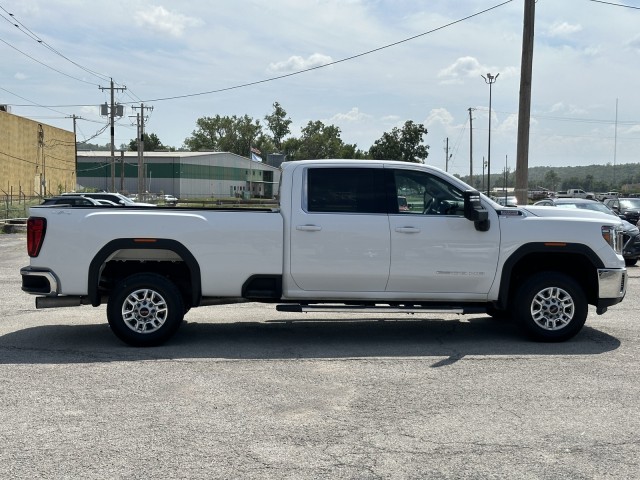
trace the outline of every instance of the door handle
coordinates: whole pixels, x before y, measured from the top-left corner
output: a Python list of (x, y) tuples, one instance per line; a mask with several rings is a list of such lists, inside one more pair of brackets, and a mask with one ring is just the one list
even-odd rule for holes
[(415, 233), (419, 233), (422, 231), (418, 228), (414, 227), (398, 227), (394, 230), (399, 233), (405, 233), (410, 234)]
[(296, 230), (301, 231), (319, 231), (323, 228), (321, 226), (315, 225), (298, 225), (297, 227), (296, 225)]

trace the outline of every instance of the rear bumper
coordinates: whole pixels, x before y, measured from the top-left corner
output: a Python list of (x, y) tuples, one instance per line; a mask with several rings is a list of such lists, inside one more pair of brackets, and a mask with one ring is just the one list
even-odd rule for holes
[(620, 269), (598, 269), (598, 290), (597, 313), (600, 314), (604, 313), (608, 307), (620, 303), (623, 299), (626, 293), (628, 278), (626, 268)]
[(56, 275), (51, 271), (47, 269), (40, 269), (29, 266), (21, 268), (20, 272), (22, 277), (22, 290), (25, 292), (36, 295), (57, 296), (59, 292), (59, 281)]

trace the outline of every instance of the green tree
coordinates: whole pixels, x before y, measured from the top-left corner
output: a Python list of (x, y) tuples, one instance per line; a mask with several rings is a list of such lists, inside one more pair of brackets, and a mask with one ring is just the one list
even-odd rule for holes
[(285, 152), (290, 160), (297, 159), (318, 159), (343, 158), (345, 144), (340, 137), (341, 133), (339, 127), (332, 125), (325, 125), (320, 121), (309, 121), (307, 125), (303, 128), (299, 139), (285, 142)]
[(272, 134), (273, 144), (279, 152), (282, 148), (282, 144), (284, 137), (290, 133), (290, 129), (289, 127), (292, 122), (292, 120), (288, 118), (286, 112), (277, 101), (273, 105), (273, 111), (271, 115), (264, 116), (267, 123), (267, 127)]
[[(144, 151), (154, 151), (163, 150), (166, 148), (155, 133), (148, 134), (144, 133), (143, 136), (143, 141)], [(129, 151), (138, 151), (138, 143), (137, 139), (133, 139), (129, 142), (128, 147)]]
[(373, 145), (369, 150), (369, 156), (374, 159), (380, 159), (399, 160), (409, 162), (423, 163), (427, 157), (429, 146), (422, 144), (424, 135), (428, 133), (423, 124), (417, 124), (410, 120), (408, 120), (401, 129), (394, 127), (391, 132), (385, 132), (380, 139), (376, 140)]
[(555, 191), (559, 182), (559, 178), (557, 174), (554, 170), (550, 170), (545, 174), (544, 178), (544, 182), (546, 187), (550, 190)]
[(233, 117), (216, 115), (215, 117), (201, 117), (196, 121), (197, 129), (193, 131), (191, 136), (184, 140), (184, 144), (192, 151), (225, 151), (248, 157), (251, 146), (260, 148), (261, 144), (266, 143), (259, 120), (254, 120), (246, 114), (242, 117), (232, 116)]

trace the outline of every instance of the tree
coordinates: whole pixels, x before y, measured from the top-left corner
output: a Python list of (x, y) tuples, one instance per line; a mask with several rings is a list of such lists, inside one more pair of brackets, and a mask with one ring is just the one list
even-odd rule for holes
[(559, 177), (558, 176), (554, 170), (550, 170), (545, 174), (544, 178), (544, 182), (546, 187), (550, 190), (555, 191), (559, 181)]
[[(144, 151), (154, 151), (163, 150), (166, 148), (155, 133), (148, 134), (144, 133), (143, 136), (143, 141)], [(128, 147), (129, 151), (138, 151), (138, 143), (137, 139), (133, 139), (129, 142)]]
[(287, 112), (282, 108), (278, 102), (273, 103), (273, 114), (265, 116), (265, 120), (267, 123), (267, 127), (271, 132), (274, 146), (279, 152), (282, 148), (282, 142), (285, 136), (291, 132), (289, 127), (293, 120), (287, 118)]
[(196, 123), (198, 128), (192, 132), (192, 136), (187, 138), (184, 143), (191, 151), (225, 151), (248, 157), (251, 146), (255, 146), (259, 148), (262, 143), (266, 143), (259, 120), (254, 120), (246, 114), (242, 117), (232, 116), (232, 117), (216, 115), (215, 117), (200, 117)]
[(369, 156), (374, 159), (382, 159), (399, 160), (409, 162), (423, 163), (428, 155), (428, 150), (429, 146), (422, 144), (423, 139), (422, 137), (428, 133), (423, 124), (417, 124), (410, 120), (405, 122), (404, 126), (400, 129), (394, 127), (391, 132), (385, 132), (380, 139), (376, 140), (373, 145), (369, 150)]
[(313, 159), (345, 158), (342, 155), (352, 153), (354, 148), (345, 148), (346, 146), (340, 137), (341, 133), (339, 127), (332, 125), (326, 125), (319, 121), (309, 121), (307, 125), (302, 129), (302, 136), (298, 139), (289, 139), (283, 144), (284, 150), (290, 160)]

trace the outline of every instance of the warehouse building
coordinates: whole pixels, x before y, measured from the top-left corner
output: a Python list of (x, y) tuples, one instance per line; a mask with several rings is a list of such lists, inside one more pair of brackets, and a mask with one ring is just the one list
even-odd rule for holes
[[(276, 195), (280, 174), (279, 168), (265, 163), (253, 161), (246, 157), (226, 152), (144, 152), (144, 190), (149, 193), (173, 195), (181, 199), (198, 198), (272, 198)], [(77, 180), (79, 188), (84, 188), (119, 192), (127, 194), (138, 193), (138, 152), (117, 151), (112, 159), (110, 152), (101, 151), (79, 152), (77, 157), (78, 163)]]
[(5, 199), (11, 202), (19, 199), (58, 194), (73, 188), (76, 184), (75, 173), (75, 137), (73, 131), (68, 131), (12, 114), (6, 105), (0, 105), (0, 192)]

